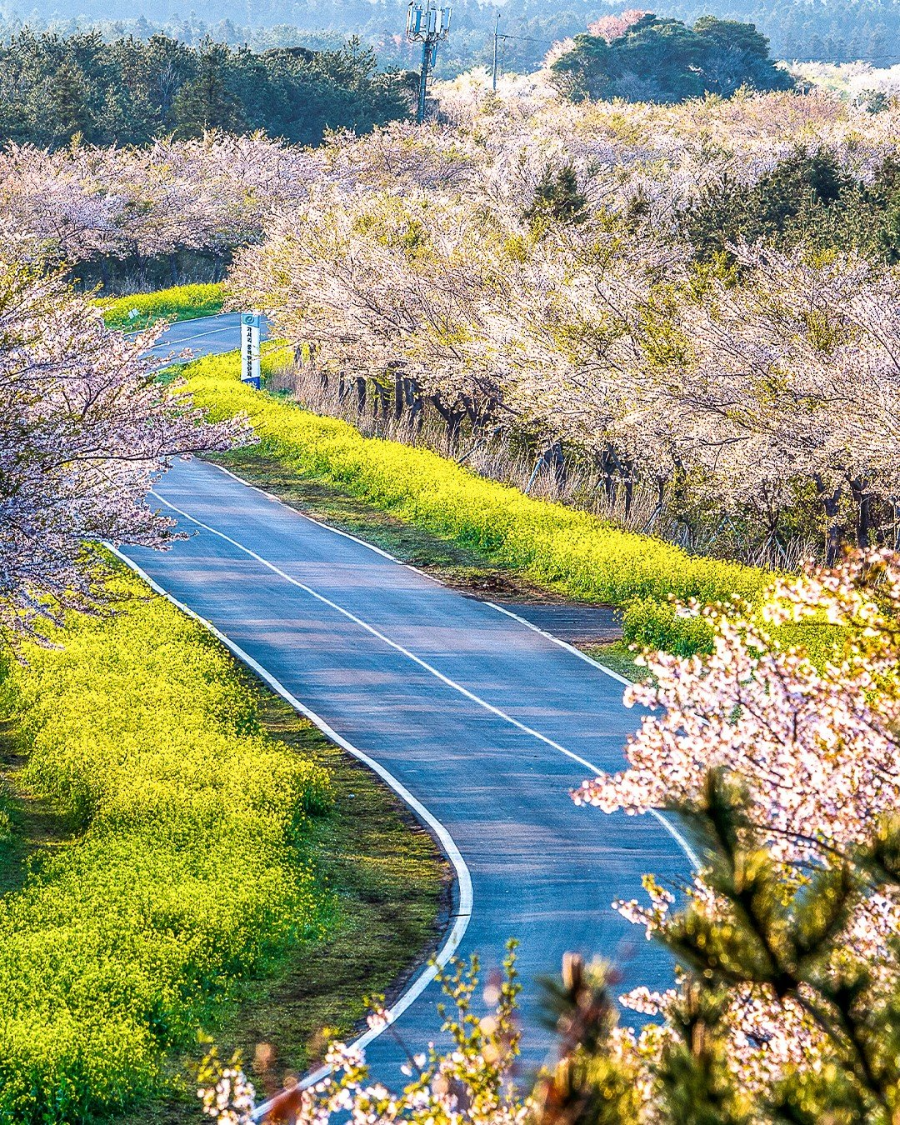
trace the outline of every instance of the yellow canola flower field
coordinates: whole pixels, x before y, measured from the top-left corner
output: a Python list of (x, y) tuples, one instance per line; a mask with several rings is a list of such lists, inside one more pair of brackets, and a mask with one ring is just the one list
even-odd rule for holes
[(258, 393), (240, 383), (237, 354), (204, 358), (187, 366), (184, 373), (196, 402), (218, 419), (246, 412), (262, 442), (259, 450), (300, 475), (324, 476), (358, 497), (438, 535), (483, 552), (496, 561), (523, 570), (533, 581), (574, 598), (624, 607), (626, 639), (686, 653), (705, 646), (709, 636), (705, 621), (677, 616), (669, 598), (710, 603), (738, 594), (752, 601), (774, 577), (761, 569), (695, 556), (660, 539), (627, 532), (591, 514), (524, 495), (521, 491), (486, 479), (430, 451), (387, 440), (366, 438), (347, 422), (310, 413), (286, 401)]
[(131, 295), (119, 298), (99, 298), (94, 302), (102, 312), (107, 327), (134, 330), (143, 329), (161, 319), (184, 320), (214, 314), (221, 311), (224, 301), (224, 285), (219, 283), (178, 286), (150, 293)]
[(332, 907), (303, 854), (307, 818), (330, 807), (333, 787), (328, 772), (286, 750), (261, 730), (254, 700), (230, 658), (206, 632), (130, 575), (114, 580), (129, 600), (113, 618), (72, 618), (55, 649), (28, 648), (26, 665), (9, 667), (0, 682), (0, 714), (11, 721), (17, 748), (28, 761), (20, 778), (29, 791), (53, 801), (73, 835), (68, 842), (46, 853), (26, 872), (23, 885), (0, 898), (0, 1122), (22, 1124), (94, 1120), (140, 1101), (162, 1089), (167, 1053), (196, 1047), (198, 1030), (212, 1026), (238, 979), (266, 974), (290, 948), (327, 927)]

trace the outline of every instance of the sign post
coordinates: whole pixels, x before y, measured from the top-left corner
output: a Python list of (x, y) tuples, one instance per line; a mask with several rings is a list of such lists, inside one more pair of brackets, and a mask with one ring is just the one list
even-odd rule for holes
[(255, 389), (259, 390), (261, 385), (260, 364), (260, 335), (261, 315), (257, 312), (241, 313), (241, 376), (242, 382), (251, 384)]

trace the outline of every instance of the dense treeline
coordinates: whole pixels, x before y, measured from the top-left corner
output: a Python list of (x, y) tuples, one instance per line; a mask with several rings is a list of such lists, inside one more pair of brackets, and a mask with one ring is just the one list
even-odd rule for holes
[(296, 143), (317, 144), (327, 129), (350, 128), (360, 133), (408, 114), (410, 94), (404, 75), (380, 72), (373, 52), (354, 41), (335, 51), (312, 52), (302, 48), (272, 49), (260, 54), (207, 40), (195, 49), (166, 36), (154, 35), (145, 42), (130, 36), (107, 44), (97, 32), (64, 37), (50, 33), (36, 35), (26, 29), (0, 48), (0, 139), (53, 147), (68, 144), (76, 135), (93, 144), (146, 144), (158, 136), (196, 137), (211, 129), (239, 132), (263, 131)]
[[(68, 145), (74, 137), (96, 145), (144, 145), (161, 136), (196, 138), (211, 130), (239, 133), (262, 131), (293, 143), (319, 144), (326, 130), (346, 128), (362, 133), (408, 114), (415, 77), (411, 73), (379, 71), (375, 52), (353, 38), (339, 49), (315, 52), (302, 47), (274, 47), (258, 52), (205, 39), (197, 48), (159, 34), (144, 40), (132, 36), (105, 42), (98, 31), (65, 36), (23, 30), (0, 48), (0, 139), (52, 148)], [(678, 101), (707, 92), (729, 95), (742, 85), (758, 89), (787, 89), (792, 79), (769, 60), (766, 40), (750, 25), (705, 18), (691, 28), (678, 21), (646, 15), (623, 29), (609, 16), (616, 33), (605, 37), (595, 22), (552, 67), (558, 89), (576, 99), (622, 96), (631, 100)]]
[[(195, 0), (187, 17), (175, 0), (154, 0), (153, 5), (127, 5), (121, 0), (78, 0), (68, 20), (60, 20), (58, 5), (39, 0), (28, 5), (28, 22), (43, 20), (67, 35), (97, 22), (108, 39), (129, 34), (145, 39), (158, 30), (197, 46), (206, 35), (236, 47), (248, 42), (256, 50), (292, 45), (336, 49), (347, 36), (357, 35), (376, 50), (384, 65), (407, 67), (415, 65), (416, 49), (403, 41), (406, 0), (271, 0), (254, 6), (252, 25), (245, 4), (236, 0)], [(692, 22), (706, 14), (753, 23), (770, 39), (774, 58), (841, 62), (862, 59), (884, 67), (900, 61), (900, 2), (896, 0), (831, 0), (813, 5), (803, 0), (715, 0), (709, 4), (691, 0), (665, 0), (652, 6), (656, 14)], [(501, 63), (506, 70), (524, 73), (535, 70), (553, 42), (581, 33), (591, 21), (620, 12), (623, 5), (592, 0), (509, 0), (502, 6), (501, 33), (509, 37), (500, 42)], [(455, 0), (453, 35), (440, 51), (438, 74), (448, 77), (477, 65), (490, 65), (496, 7), (473, 0)], [(6, 19), (7, 34), (19, 28), (15, 18)]]
[[(886, 347), (900, 315), (900, 180), (896, 109), (873, 113), (826, 96), (778, 92), (653, 106), (560, 99), (539, 77), (504, 81), (496, 101), (471, 77), (437, 89), (442, 116), (457, 128), (396, 123), (360, 139), (342, 133), (317, 149), (298, 149), (263, 138), (214, 136), (126, 150), (74, 145), (49, 153), (14, 145), (0, 155), (0, 214), (18, 238), (114, 292), (124, 277), (170, 284), (205, 262), (206, 276), (220, 277), (235, 251), (251, 246), (231, 278), (242, 305), (268, 308), (281, 335), (300, 348), (314, 346), (296, 389), (311, 407), (447, 448), (478, 469), (512, 483), (527, 483), (599, 509), (635, 530), (653, 530), (691, 549), (782, 565), (813, 549), (835, 556), (843, 540), (900, 540), (900, 479), (896, 472), (893, 362)], [(519, 461), (501, 464), (497, 433)]]

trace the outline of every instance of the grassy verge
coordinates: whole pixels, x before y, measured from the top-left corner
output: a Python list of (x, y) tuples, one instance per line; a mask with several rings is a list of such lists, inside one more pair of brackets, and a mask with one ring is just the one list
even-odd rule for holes
[(599, 645), (579, 646), (589, 655), (599, 662), (632, 682), (641, 682), (650, 676), (647, 670), (634, 664), (635, 654), (624, 641)]
[[(449, 907), (450, 872), (429, 835), (415, 822), (403, 804), (366, 769), (327, 740), (281, 700), (266, 693), (260, 707), (263, 724), (281, 742), (330, 770), (338, 794), (332, 813), (314, 824), (310, 844), (320, 876), (334, 894), (333, 922), (326, 940), (308, 945), (293, 956), (278, 979), (243, 1003), (225, 1024), (218, 1038), (230, 1049), (236, 1046), (248, 1061), (255, 1084), (272, 1093), (286, 1071), (301, 1072), (319, 1060), (324, 1043), (323, 1028), (346, 1037), (365, 1016), (364, 998), (374, 993), (397, 995), (426, 952), (435, 950), (439, 935), (437, 922)], [(260, 1043), (272, 1052), (259, 1052)], [(264, 1066), (266, 1057), (276, 1061)]]
[(239, 382), (236, 355), (205, 358), (187, 366), (186, 375), (196, 400), (218, 418), (246, 411), (261, 438), (256, 454), (297, 479), (327, 481), (368, 505), (489, 561), (496, 568), (519, 575), (524, 581), (568, 597), (624, 607), (625, 639), (685, 653), (706, 647), (710, 637), (704, 621), (676, 616), (668, 598), (709, 602), (739, 594), (753, 600), (772, 578), (762, 570), (694, 556), (660, 540), (623, 531), (592, 515), (525, 496), (518, 490), (484, 479), (434, 453), (385, 440), (364, 438), (348, 423), (311, 414), (283, 400), (253, 392)]
[(160, 319), (185, 320), (220, 312), (224, 302), (224, 284), (198, 284), (179, 286), (147, 294), (137, 294), (120, 298), (100, 298), (95, 302), (102, 311), (106, 327), (132, 330), (144, 329)]
[(440, 536), (374, 506), (326, 478), (297, 474), (256, 445), (209, 458), (235, 471), (244, 479), (276, 495), (287, 504), (314, 518), (356, 535), (437, 578), (451, 587), (469, 592), (525, 598), (547, 597), (547, 592), (514, 567), (491, 559), (484, 553)]
[[(11, 669), (2, 685), (4, 723), (0, 738), (5, 833), (0, 845), (0, 1123), (87, 1121), (151, 1103), (140, 1120), (183, 1120), (184, 1060), (197, 1052), (197, 1032), (219, 1028), (227, 1042), (252, 1046), (262, 1036), (274, 1044), (287, 1065), (301, 1067), (314, 1051), (313, 1035), (321, 1020), (346, 1028), (358, 1017), (363, 992), (382, 989), (431, 941), (445, 874), (429, 838), (411, 828), (388, 795), (252, 682), (205, 632), (159, 598), (134, 600), (145, 588), (124, 577), (125, 610), (113, 620), (79, 619), (65, 630), (63, 649), (30, 651), (28, 667)], [(399, 935), (389, 952), (378, 945), (387, 933)]]

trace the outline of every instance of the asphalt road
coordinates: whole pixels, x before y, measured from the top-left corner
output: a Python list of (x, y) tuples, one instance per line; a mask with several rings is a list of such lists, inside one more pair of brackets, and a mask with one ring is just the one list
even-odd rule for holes
[(163, 362), (177, 360), (185, 350), (189, 350), (194, 358), (232, 350), (239, 347), (240, 313), (224, 313), (216, 316), (199, 318), (174, 323), (163, 334), (155, 347), (148, 353)]
[[(622, 989), (641, 983), (662, 988), (672, 980), (670, 960), (612, 909), (613, 899), (641, 897), (640, 876), (651, 871), (663, 880), (682, 881), (689, 871), (687, 855), (661, 821), (575, 807), (568, 792), (596, 769), (614, 770), (623, 766), (623, 744), (639, 717), (622, 706), (622, 683), (572, 651), (487, 603), (464, 597), (370, 547), (311, 520), (209, 464), (197, 461), (175, 464), (156, 486), (159, 505), (193, 535), (165, 553), (129, 548), (128, 556), (173, 597), (209, 622), (356, 751), (367, 755), (418, 800), (458, 851), (454, 928), (461, 956), (477, 952), (488, 970), (500, 964), (508, 937), (519, 939), (525, 1060), (540, 1063), (551, 1041), (538, 1021), (536, 977), (557, 971), (563, 952), (573, 949), (615, 960), (623, 972)], [(395, 1029), (415, 1051), (437, 1037), (437, 986), (432, 982), (399, 1018)], [(395, 1082), (402, 1052), (390, 1035), (382, 1034), (366, 1052), (380, 1078)]]

